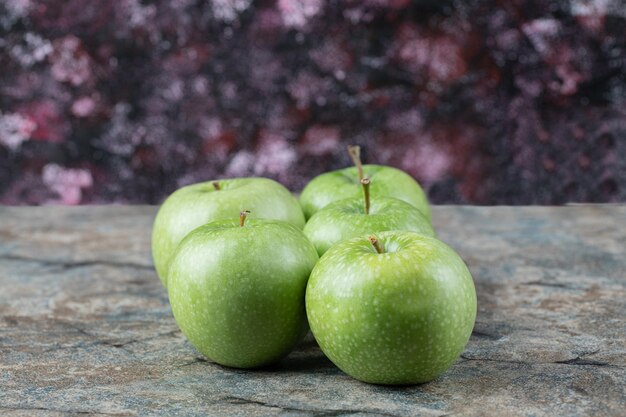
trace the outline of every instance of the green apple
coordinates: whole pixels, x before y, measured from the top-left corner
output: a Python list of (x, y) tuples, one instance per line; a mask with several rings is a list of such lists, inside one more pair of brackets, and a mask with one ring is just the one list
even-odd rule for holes
[(359, 196), (361, 192), (359, 181), (366, 177), (372, 179), (372, 193), (377, 196), (393, 197), (405, 201), (419, 209), (426, 218), (431, 222), (431, 213), (427, 198), (421, 187), (411, 176), (400, 170), (392, 167), (377, 165), (361, 165), (358, 155), (358, 147), (351, 147), (350, 152), (357, 166), (329, 172), (319, 175), (309, 182), (300, 195), (300, 202), (307, 219), (320, 209), (335, 201)]
[(304, 300), (307, 280), (318, 258), (315, 249), (299, 229), (283, 221), (252, 219), (245, 222), (241, 220), (221, 220), (204, 225), (191, 232), (179, 245), (172, 261), (168, 277), (168, 294), (174, 317), (183, 333), (197, 350), (213, 361), (226, 366), (242, 368), (254, 368), (272, 363), (289, 353), (304, 336), (308, 328)]
[(449, 368), (462, 352), (471, 334), (476, 316), (476, 293), (470, 272), (458, 254), (440, 240), (417, 233), (392, 231), (379, 233), (376, 237), (359, 237), (338, 243), (323, 255), (312, 272), (306, 291), (306, 306), (309, 323), (313, 334), (324, 353), (343, 371), (361, 381), (380, 384), (416, 384), (432, 380)]
[(176, 191), (167, 198), (160, 208), (154, 222), (152, 236), (152, 253), (157, 273), (163, 284), (167, 287), (167, 274), (171, 258), (177, 246), (186, 235), (199, 226), (215, 220), (232, 217), (232, 213), (238, 213), (245, 209), (250, 209), (252, 218), (262, 218), (286, 221), (301, 229), (306, 221), (296, 198), (282, 185), (270, 179), (264, 178), (236, 178), (192, 184)]
[(338, 242), (351, 238), (384, 231), (399, 230), (412, 231), (432, 236), (436, 236), (431, 224), (418, 209), (406, 202), (395, 198), (387, 197), (381, 197), (370, 199), (370, 181), (367, 177), (360, 181), (363, 186), (363, 198), (358, 197), (341, 200), (332, 203), (318, 211), (309, 219), (304, 228), (304, 233), (315, 246), (320, 256), (324, 254), (331, 246)]

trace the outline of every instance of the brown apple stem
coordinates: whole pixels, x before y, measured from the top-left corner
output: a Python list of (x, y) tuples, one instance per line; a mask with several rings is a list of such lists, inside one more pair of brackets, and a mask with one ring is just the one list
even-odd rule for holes
[(219, 181), (213, 181), (212, 184), (213, 186), (216, 191), (220, 191), (221, 189), (221, 187)]
[(239, 223), (240, 227), (244, 227), (245, 221), (247, 217), (247, 216), (250, 212), (249, 210), (245, 210), (240, 212), (240, 216)]
[(370, 241), (372, 245), (378, 254), (380, 254), (384, 253), (384, 251), (380, 243), (377, 238), (373, 235), (372, 234), (369, 238)]
[(364, 177), (362, 162), (360, 156), (360, 146), (356, 145), (350, 145), (352, 146), (348, 146), (348, 152), (353, 162), (357, 169), (358, 173), (358, 178), (360, 182)]
[(364, 198), (364, 211), (366, 215), (368, 215), (370, 210), (370, 182), (371, 182), (369, 178), (364, 178), (360, 180), (360, 181), (362, 185)]

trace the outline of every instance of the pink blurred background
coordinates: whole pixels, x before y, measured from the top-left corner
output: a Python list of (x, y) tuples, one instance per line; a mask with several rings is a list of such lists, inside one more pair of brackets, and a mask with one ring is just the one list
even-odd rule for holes
[(0, 0), (0, 204), (158, 203), (178, 186), (210, 179), (251, 175), (275, 178), (296, 192), (318, 173), (350, 165), (345, 149), (348, 144), (362, 145), (366, 162), (388, 164), (404, 169), (422, 183), (433, 203), (500, 204), (563, 204), (569, 202), (622, 202), (626, 200), (626, 8), (623, 0), (410, 1), (406, 0), (324, 1), (180, 0), (158, 1), (120, 0)]

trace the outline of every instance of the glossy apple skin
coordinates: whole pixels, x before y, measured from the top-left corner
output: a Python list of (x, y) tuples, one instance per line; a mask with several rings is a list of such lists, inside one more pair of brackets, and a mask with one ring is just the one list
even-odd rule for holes
[(183, 333), (197, 350), (213, 361), (226, 366), (241, 368), (254, 368), (272, 363), (287, 355), (304, 336), (308, 328), (304, 300), (307, 280), (318, 258), (315, 249), (300, 230), (289, 224), (279, 221), (250, 219), (240, 228), (237, 220), (218, 221), (200, 227), (188, 235), (179, 245), (170, 267), (168, 291), (170, 303), (175, 319)]
[(357, 197), (333, 202), (315, 213), (304, 226), (304, 233), (315, 246), (320, 256), (324, 254), (335, 243), (358, 236), (368, 236), (373, 233), (396, 230), (412, 231), (435, 237), (435, 233), (431, 224), (417, 208), (399, 199), (386, 197), (371, 199), (369, 214), (365, 214), (363, 197)]
[(167, 287), (167, 274), (171, 258), (177, 246), (186, 235), (197, 227), (215, 220), (237, 217), (242, 210), (250, 210), (249, 219), (262, 218), (286, 221), (301, 229), (304, 225), (305, 220), (297, 199), (282, 185), (270, 179), (264, 178), (238, 178), (219, 181), (221, 189), (216, 191), (211, 181), (189, 185), (176, 191), (167, 198), (160, 208), (154, 222), (152, 236), (152, 253), (158, 275), (163, 284)]
[(449, 368), (462, 352), (471, 335), (476, 315), (476, 293), (470, 272), (459, 256), (444, 243), (434, 238), (411, 232), (384, 232), (376, 235), (387, 252), (380, 255), (374, 250), (367, 237), (351, 239), (337, 244), (323, 255), (310, 276), (306, 294), (306, 306), (310, 327), (323, 352), (342, 370), (356, 379), (369, 383), (398, 385), (423, 383), (432, 380)]
[[(301, 193), (300, 202), (305, 215), (308, 220), (313, 214), (332, 202), (348, 198), (358, 197), (362, 196), (362, 187), (358, 178), (358, 173), (356, 167), (352, 167), (321, 174), (310, 181)], [(379, 197), (393, 197), (405, 201), (419, 209), (426, 218), (431, 222), (431, 212), (426, 195), (420, 186), (411, 176), (400, 170), (392, 167), (377, 165), (363, 165), (364, 176), (371, 179), (371, 195)]]

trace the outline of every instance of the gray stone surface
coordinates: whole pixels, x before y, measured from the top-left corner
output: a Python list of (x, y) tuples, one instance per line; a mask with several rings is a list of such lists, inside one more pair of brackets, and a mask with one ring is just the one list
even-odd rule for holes
[(228, 369), (202, 359), (183, 338), (171, 315), (166, 295), (151, 265), (149, 238), (154, 207), (12, 208), (0, 207), (0, 415), (167, 415), (404, 416), (482, 415), (569, 416), (584, 415), (623, 416), (626, 405), (626, 206), (572, 206), (559, 208), (517, 208), (435, 207), (434, 217), (439, 236), (460, 252), (474, 274), (479, 300), (479, 311), (474, 334), (461, 359), (444, 376), (426, 385), (398, 388), (367, 385), (344, 375), (325, 358), (310, 337), (286, 359), (272, 368), (250, 371)]

